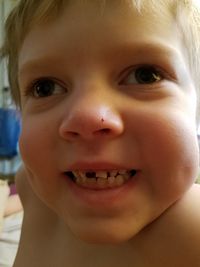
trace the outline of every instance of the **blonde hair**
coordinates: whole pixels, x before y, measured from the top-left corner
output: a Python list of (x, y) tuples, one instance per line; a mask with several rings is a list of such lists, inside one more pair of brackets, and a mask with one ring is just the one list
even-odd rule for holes
[[(18, 106), (20, 106), (20, 94), (18, 82), (18, 57), (21, 46), (26, 35), (33, 25), (35, 25), (45, 21), (56, 19), (67, 4), (72, 3), (76, 0), (20, 0), (11, 12), (7, 19), (5, 26), (5, 36), (3, 45), (0, 51), (0, 58), (7, 58), (8, 70), (8, 76), (13, 99)], [(200, 0), (122, 0), (118, 0), (122, 3), (126, 1), (128, 3), (138, 10), (141, 14), (150, 8), (153, 12), (160, 13), (169, 10), (177, 22), (185, 47), (188, 53), (188, 58), (190, 70), (192, 74), (197, 93), (197, 97), (199, 100), (200, 83), (199, 79), (200, 65)], [(108, 3), (116, 3), (116, 0), (93, 0), (103, 7)], [(197, 112), (197, 119), (199, 116), (199, 109)], [(89, 0), (78, 0), (81, 1), (91, 1)], [(200, 106), (198, 102), (198, 107)]]

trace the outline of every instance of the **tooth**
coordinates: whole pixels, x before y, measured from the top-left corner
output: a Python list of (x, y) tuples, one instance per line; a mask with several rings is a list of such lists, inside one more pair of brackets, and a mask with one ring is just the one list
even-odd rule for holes
[(127, 172), (127, 170), (119, 170), (119, 172), (118, 170), (119, 174), (126, 174)]
[(82, 184), (81, 179), (82, 178), (76, 177), (76, 183), (80, 185)]
[(105, 171), (97, 171), (96, 173), (96, 177), (105, 178), (107, 178), (107, 172)]
[(108, 182), (110, 185), (114, 183), (115, 181), (115, 177), (114, 176), (110, 176), (109, 178), (108, 176)]
[(85, 184), (86, 183), (88, 185), (92, 185), (96, 184), (96, 178), (86, 178)]
[(80, 177), (81, 182), (84, 183), (85, 183), (87, 179), (86, 176), (81, 176), (83, 177)]
[(77, 173), (78, 175), (76, 176), (83, 178), (83, 179), (87, 178), (85, 172), (79, 171)]
[(77, 178), (80, 178), (79, 172), (77, 171), (72, 171), (73, 175)]
[(130, 177), (131, 176), (127, 173), (126, 172), (123, 176), (124, 180), (127, 181)]
[(114, 171), (110, 171), (110, 175), (111, 177), (115, 177), (117, 175), (118, 171), (116, 170), (112, 170)]
[(116, 184), (119, 186), (123, 184), (124, 183), (124, 179), (122, 175), (117, 175), (117, 177), (115, 179)]
[(98, 178), (97, 181), (97, 183), (100, 187), (104, 187), (107, 183), (107, 179), (102, 178)]
[(108, 187), (112, 188), (114, 187), (123, 185), (132, 175), (131, 171), (123, 170), (118, 170), (106, 171), (102, 171), (92, 172), (97, 175), (95, 176), (97, 177), (92, 177), (88, 178), (87, 176), (87, 172), (81, 171), (75, 170), (77, 171), (72, 171), (72, 172), (75, 177), (75, 181), (78, 185), (87, 186), (92, 186), (97, 185), (101, 188), (105, 188)]

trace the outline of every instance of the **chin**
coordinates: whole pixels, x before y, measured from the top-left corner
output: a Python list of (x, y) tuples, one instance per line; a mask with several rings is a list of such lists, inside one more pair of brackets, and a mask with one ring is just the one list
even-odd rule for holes
[(89, 244), (94, 244), (99, 245), (104, 244), (111, 245), (115, 245), (127, 242), (135, 236), (138, 232), (127, 232), (127, 228), (126, 231), (119, 229), (115, 229), (115, 227), (110, 228), (105, 226), (103, 229), (99, 227), (92, 227), (89, 229), (83, 229), (83, 227), (82, 227), (78, 229), (71, 229), (71, 230), (76, 237), (84, 242), (88, 243)]
[(104, 236), (100, 234), (95, 235), (91, 235), (91, 233), (87, 235), (86, 234), (78, 235), (76, 235), (78, 239), (82, 240), (84, 242), (89, 244), (100, 245), (115, 245), (123, 243), (128, 241), (129, 239), (124, 238), (116, 236), (106, 235)]

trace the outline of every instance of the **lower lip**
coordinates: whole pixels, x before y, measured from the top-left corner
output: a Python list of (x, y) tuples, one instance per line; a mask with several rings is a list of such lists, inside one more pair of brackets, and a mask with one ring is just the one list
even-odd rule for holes
[(138, 173), (136, 173), (133, 178), (130, 179), (125, 183), (121, 186), (113, 188), (96, 190), (84, 188), (79, 186), (75, 183), (69, 178), (65, 176), (69, 191), (72, 195), (75, 200), (86, 204), (90, 206), (110, 206), (114, 205), (118, 203), (122, 203), (129, 195), (130, 193), (132, 194), (134, 189), (135, 189), (137, 178)]

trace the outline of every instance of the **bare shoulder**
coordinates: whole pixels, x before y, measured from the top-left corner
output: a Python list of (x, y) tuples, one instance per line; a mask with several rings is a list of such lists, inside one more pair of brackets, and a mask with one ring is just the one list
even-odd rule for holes
[(42, 263), (38, 266), (48, 266), (43, 263), (43, 257), (45, 261), (46, 259), (44, 256), (44, 251), (50, 251), (51, 245), (55, 243), (51, 241), (54, 236), (57, 229), (57, 225), (58, 219), (56, 214), (42, 202), (34, 192), (28, 179), (27, 173), (23, 166), (22, 166), (17, 173), (16, 178), (16, 183), (19, 196), (23, 206), (24, 212), (23, 222), (22, 227), (21, 236), (18, 250), (14, 265), (14, 267), (23, 267), (28, 266), (30, 267), (35, 266), (35, 258), (40, 258)]
[[(32, 240), (35, 236), (33, 235), (38, 236), (37, 232), (41, 232), (40, 235), (43, 236), (44, 228), (43, 230), (42, 225), (47, 225), (48, 223), (48, 227), (43, 227), (46, 229), (51, 227), (55, 228), (55, 224), (57, 224), (58, 218), (58, 217), (55, 212), (53, 212), (50, 208), (46, 206), (40, 198), (34, 192), (28, 179), (28, 175), (26, 171), (24, 166), (22, 165), (18, 171), (15, 178), (16, 178), (16, 183), (17, 189), (23, 208), (24, 212), (24, 216), (22, 232), (22, 236), (25, 231), (34, 236), (31, 237)], [(35, 226), (35, 232), (34, 234), (34, 230), (33, 223)]]
[[(151, 225), (150, 226), (150, 244), (154, 243), (154, 247), (150, 246), (151, 255), (155, 255), (156, 259), (158, 254), (166, 262), (161, 266), (192, 266), (196, 267), (199, 266), (200, 260), (200, 250), (199, 246), (200, 242), (200, 186), (195, 184), (188, 190), (188, 191), (185, 195), (164, 212), (162, 216)], [(144, 239), (146, 243), (147, 238)]]
[(48, 218), (49, 214), (56, 216), (55, 215), (55, 213), (50, 210), (38, 197), (33, 190), (28, 179), (28, 175), (23, 165), (22, 165), (18, 171), (16, 175), (15, 179), (17, 190), (18, 193), (24, 209), (25, 214), (35, 218), (41, 216), (41, 214), (45, 214), (44, 215), (43, 217), (47, 216)]
[(191, 194), (195, 194), (195, 196), (199, 198), (199, 202), (200, 200), (200, 184), (195, 183), (194, 185), (193, 183), (193, 185), (188, 192), (188, 194), (193, 193)]
[(29, 207), (29, 206), (33, 207), (33, 205), (43, 205), (36, 195), (34, 193), (29, 181), (28, 180), (28, 175), (24, 166), (25, 165), (21, 165), (21, 166), (17, 172), (15, 177), (15, 181), (17, 189), (18, 194), (22, 203), (24, 209), (30, 208)]
[(198, 184), (194, 184), (188, 192), (183, 200), (183, 205), (185, 205), (185, 213), (189, 213), (187, 215), (189, 216), (190, 214), (190, 220), (191, 226), (196, 226), (197, 231), (199, 235), (198, 236), (200, 242), (200, 185)]
[(181, 217), (186, 220), (185, 221), (185, 222), (189, 221), (190, 223), (197, 224), (199, 227), (199, 233), (200, 231), (200, 185), (198, 184), (194, 184), (182, 198), (178, 201), (177, 202), (172, 209), (172, 213), (173, 212), (176, 214), (177, 218)]
[[(200, 239), (200, 185), (196, 184), (194, 184), (190, 189), (177, 203), (172, 206), (166, 214), (168, 218), (167, 219), (166, 221), (175, 227), (175, 231), (182, 236), (182, 241), (185, 237), (185, 241), (191, 242), (195, 245), (195, 244), (199, 245), (196, 247), (199, 247)], [(200, 252), (199, 248), (198, 251)]]
[(192, 219), (193, 217), (196, 221), (199, 217), (200, 220), (200, 214), (199, 210), (200, 206), (200, 184), (194, 184), (181, 200), (179, 201), (178, 205), (180, 205), (180, 207), (184, 208), (185, 212), (187, 209), (187, 211), (191, 216)]

